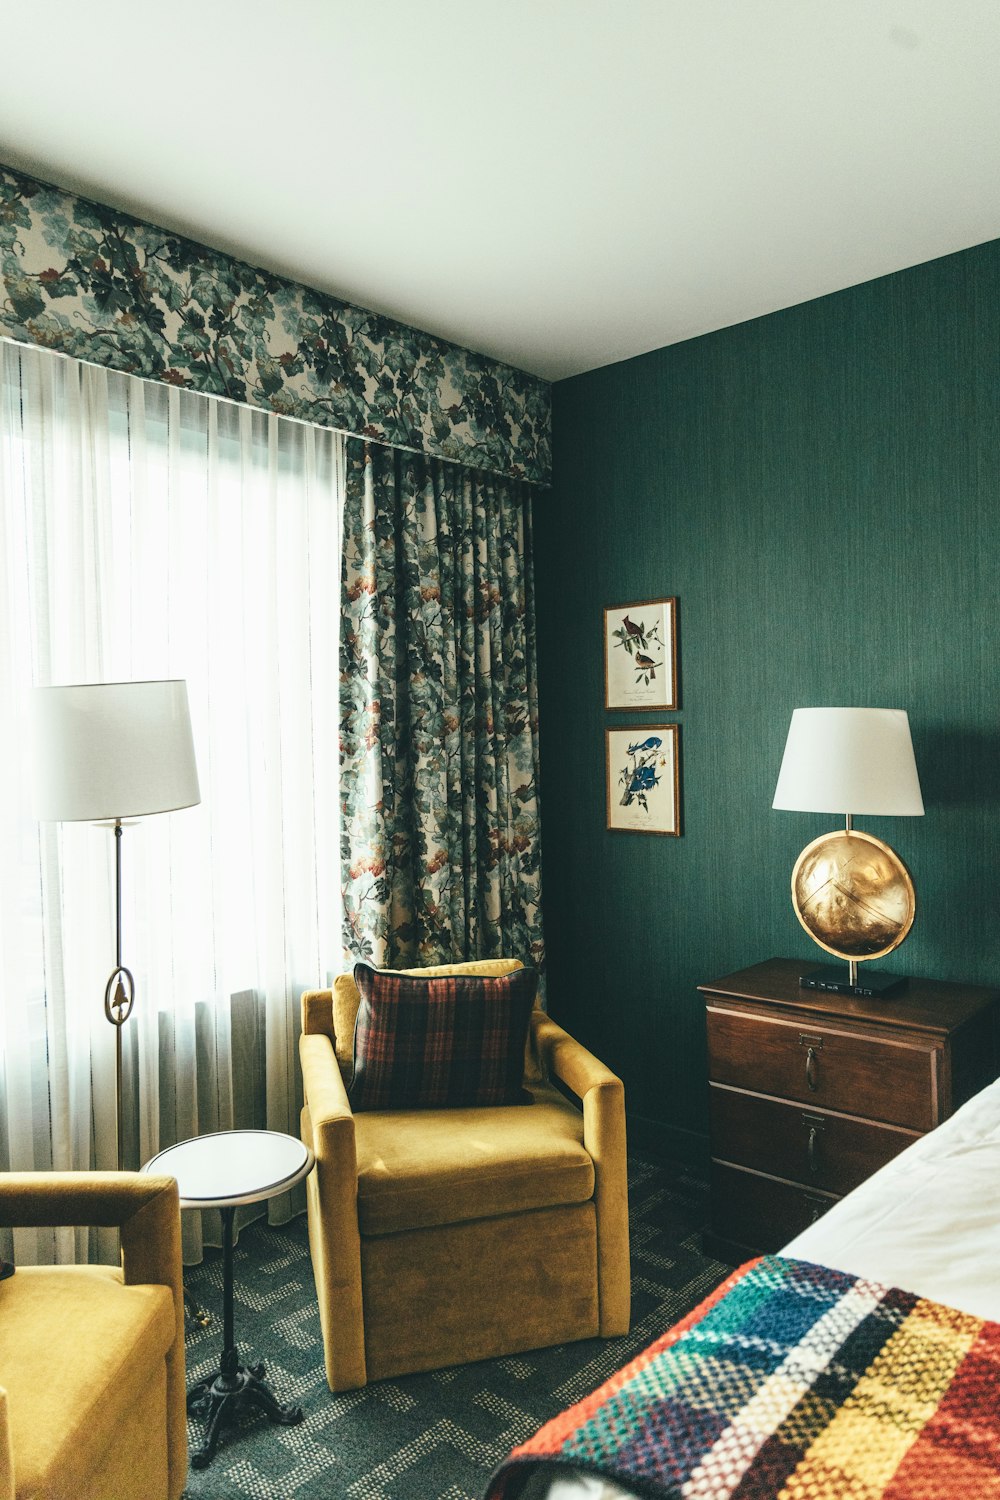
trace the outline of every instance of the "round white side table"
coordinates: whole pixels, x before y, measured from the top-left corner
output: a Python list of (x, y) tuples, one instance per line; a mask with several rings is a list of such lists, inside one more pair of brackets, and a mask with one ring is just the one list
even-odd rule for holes
[(264, 1381), (265, 1365), (242, 1366), (233, 1331), (233, 1223), (236, 1207), (263, 1201), (295, 1186), (314, 1166), (314, 1155), (300, 1140), (278, 1131), (232, 1130), (192, 1138), (164, 1150), (142, 1166), (144, 1172), (172, 1176), (177, 1180), (181, 1208), (219, 1208), (223, 1226), (223, 1348), (219, 1370), (190, 1387), (187, 1399), (188, 1410), (206, 1422), (205, 1444), (191, 1455), (192, 1467), (205, 1468), (213, 1459), (222, 1429), (245, 1404), (262, 1409), (271, 1421), (292, 1426), (303, 1420), (302, 1407), (282, 1406)]

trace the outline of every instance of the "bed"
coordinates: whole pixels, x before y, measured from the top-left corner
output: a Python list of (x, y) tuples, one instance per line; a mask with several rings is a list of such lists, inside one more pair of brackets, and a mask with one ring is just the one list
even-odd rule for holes
[[(972, 1099), (934, 1131), (920, 1138), (782, 1249), (782, 1256), (892, 1287), (996, 1325), (1000, 1320), (1000, 1079)], [(526, 1469), (527, 1481), (506, 1491), (523, 1500), (633, 1500), (637, 1492), (582, 1472), (541, 1466)]]

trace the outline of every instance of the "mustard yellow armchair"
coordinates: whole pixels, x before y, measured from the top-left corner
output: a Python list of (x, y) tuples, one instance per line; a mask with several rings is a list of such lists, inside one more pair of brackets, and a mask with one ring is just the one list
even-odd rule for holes
[(184, 1488), (187, 1471), (183, 1301), (178, 1194), (175, 1180), (134, 1173), (0, 1173), (0, 1227), (84, 1225), (120, 1227), (123, 1266), (18, 1266), (14, 1275), (0, 1282), (0, 1500), (140, 1500), (177, 1500)]
[[(308, 1225), (330, 1389), (343, 1392), (375, 1380), (581, 1339), (625, 1333), (629, 1326), (630, 1292), (624, 1095), (621, 1081), (538, 1008), (533, 1011), (524, 1082), (534, 1101), (529, 1106), (352, 1112), (347, 1092), (359, 998), (352, 975), (341, 975), (330, 990), (306, 992), (302, 998), (303, 1140), (315, 1151), (316, 1168), (307, 1181)], [(501, 975), (521, 966), (516, 960), (493, 960), (412, 971), (426, 976), (456, 972)], [(556, 1078), (581, 1102), (579, 1108), (553, 1085)]]

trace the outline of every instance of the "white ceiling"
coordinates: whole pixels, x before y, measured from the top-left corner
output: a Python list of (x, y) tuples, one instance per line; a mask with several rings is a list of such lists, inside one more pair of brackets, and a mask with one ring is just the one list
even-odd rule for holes
[(1, 32), (0, 160), (163, 224), (256, 263), (548, 377), (559, 379), (1000, 236), (1000, 3), (996, 0), (280, 0), (100, 0), (6, 5)]

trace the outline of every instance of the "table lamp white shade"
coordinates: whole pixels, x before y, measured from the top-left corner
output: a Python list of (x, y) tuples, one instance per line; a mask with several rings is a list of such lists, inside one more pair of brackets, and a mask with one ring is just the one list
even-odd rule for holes
[(36, 816), (43, 821), (100, 821), (138, 817), (190, 807), (201, 801), (185, 680), (165, 680), (71, 685), (35, 689), (33, 711)]
[(773, 802), (774, 809), (858, 815), (923, 815), (924, 809), (906, 711), (897, 709), (816, 707), (794, 709)]

